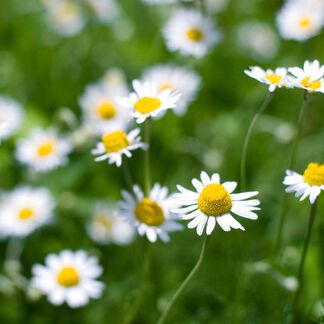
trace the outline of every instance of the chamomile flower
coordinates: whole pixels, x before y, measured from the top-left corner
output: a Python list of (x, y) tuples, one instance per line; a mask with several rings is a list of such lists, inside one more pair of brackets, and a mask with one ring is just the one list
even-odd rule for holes
[(15, 133), (20, 127), (22, 123), (23, 117), (23, 109), (19, 103), (11, 99), (4, 97), (0, 97), (0, 141), (9, 137)]
[(199, 11), (191, 9), (178, 9), (172, 16), (164, 28), (164, 35), (168, 49), (171, 51), (180, 51), (181, 54), (186, 56), (191, 55), (200, 58), (207, 54), (211, 49), (220, 39), (220, 34), (214, 26), (212, 20), (203, 16)]
[(43, 130), (45, 129), (35, 128), (28, 137), (17, 142), (16, 150), (15, 154), (18, 161), (28, 166), (38, 172), (46, 172), (54, 169), (67, 163), (67, 156), (72, 149), (70, 142), (57, 134), (57, 132), (53, 129)]
[(141, 141), (141, 137), (139, 135), (141, 129), (137, 128), (128, 133), (128, 134), (121, 130), (114, 131), (103, 135), (101, 141), (98, 143), (96, 148), (92, 150), (92, 154), (99, 156), (95, 158), (95, 161), (102, 161), (108, 159), (108, 164), (116, 164), (118, 168), (122, 163), (122, 158), (124, 154), (129, 159), (132, 155), (131, 151), (141, 148), (145, 149), (146, 145)]
[(294, 192), (296, 197), (300, 198), (300, 202), (308, 197), (312, 205), (316, 200), (322, 190), (324, 190), (324, 164), (316, 163), (312, 162), (311, 164), (310, 162), (302, 175), (290, 170), (286, 170), (286, 175), (284, 179), (283, 184), (287, 186), (286, 191), (289, 193)]
[(133, 240), (135, 232), (133, 227), (127, 222), (116, 213), (116, 209), (111, 205), (106, 203), (97, 203), (94, 208), (94, 209), (91, 221), (87, 227), (87, 231), (92, 240), (98, 243), (102, 244), (113, 243), (118, 245), (122, 245), (129, 244)]
[(125, 106), (125, 108), (130, 108), (134, 111), (130, 114), (135, 118), (137, 123), (143, 123), (146, 119), (150, 117), (157, 118), (164, 112), (168, 109), (175, 108), (179, 99), (181, 94), (170, 89), (159, 90), (156, 84), (154, 84), (147, 82), (143, 83), (137, 80), (134, 80), (133, 83), (134, 92), (130, 93), (129, 97), (123, 98), (118, 99), (121, 105)]
[(324, 6), (322, 0), (291, 0), (287, 1), (280, 11), (277, 16), (277, 25), (280, 33), (283, 38), (287, 39), (291, 39), (299, 41), (303, 41), (308, 39), (318, 34), (323, 26), (324, 24)]
[(261, 202), (256, 199), (248, 199), (258, 195), (257, 191), (240, 193), (233, 193), (237, 185), (237, 182), (228, 182), (220, 183), (220, 177), (218, 173), (214, 173), (210, 178), (206, 172), (201, 172), (201, 181), (193, 178), (192, 183), (197, 192), (186, 189), (179, 185), (177, 187), (180, 193), (176, 194), (175, 198), (178, 203), (184, 207), (173, 209), (173, 212), (184, 214), (182, 218), (186, 220), (193, 219), (188, 223), (188, 228), (196, 228), (197, 234), (202, 235), (206, 225), (206, 232), (209, 236), (217, 224), (225, 231), (230, 231), (232, 228), (244, 230), (243, 226), (230, 214), (232, 213), (242, 217), (255, 220), (258, 217), (254, 211), (261, 210), (257, 207)]
[(65, 303), (72, 308), (82, 307), (88, 304), (91, 298), (98, 299), (101, 295), (105, 284), (95, 279), (102, 274), (102, 268), (98, 263), (98, 259), (92, 256), (88, 256), (86, 252), (81, 250), (75, 252), (68, 250), (64, 250), (57, 254), (49, 254), (45, 259), (45, 265), (36, 264), (32, 268), (32, 285), (46, 295), (50, 303), (56, 305), (61, 305)]
[(296, 87), (304, 89), (310, 92), (324, 92), (324, 65), (320, 65), (319, 60), (315, 60), (311, 62), (309, 61), (305, 61), (303, 68), (295, 67), (289, 68), (289, 72), (293, 75), (293, 78), (290, 78), (292, 85)]
[(269, 87), (269, 91), (272, 92), (277, 88), (285, 87), (289, 87), (289, 80), (287, 76), (287, 69), (282, 67), (276, 68), (274, 71), (270, 69), (266, 70), (264, 70), (257, 66), (253, 66), (255, 67), (250, 67), (250, 70), (245, 70), (244, 72), (250, 77), (255, 79), (260, 82), (268, 85)]
[(119, 11), (116, 3), (115, 0), (86, 0), (86, 3), (91, 12), (101, 21), (105, 23), (109, 23), (113, 21), (117, 18)]
[(55, 203), (49, 191), (45, 188), (32, 188), (23, 186), (15, 189), (11, 192), (3, 196), (0, 205), (0, 229), (2, 236), (9, 236), (24, 237), (28, 235), (36, 229), (42, 226), (50, 221), (53, 215), (53, 210), (55, 206)]
[(122, 195), (124, 200), (119, 203), (120, 208), (119, 211), (119, 215), (125, 217), (133, 227), (136, 227), (140, 236), (146, 236), (149, 241), (153, 243), (159, 238), (163, 241), (166, 242), (170, 241), (169, 234), (171, 232), (182, 230), (182, 225), (177, 222), (177, 216), (171, 212), (171, 208), (174, 204), (173, 196), (168, 196), (168, 191), (166, 187), (162, 187), (158, 184), (155, 184), (147, 198), (143, 193), (140, 188), (136, 185), (133, 187), (134, 195), (126, 191), (122, 191)]
[(178, 91), (181, 95), (176, 107), (172, 110), (178, 115), (182, 115), (186, 112), (187, 108), (190, 103), (195, 97), (198, 91), (201, 82), (201, 78), (193, 70), (183, 67), (174, 66), (172, 65), (162, 64), (153, 67), (145, 72), (143, 76), (143, 80), (149, 82), (156, 84), (160, 91), (167, 89)]

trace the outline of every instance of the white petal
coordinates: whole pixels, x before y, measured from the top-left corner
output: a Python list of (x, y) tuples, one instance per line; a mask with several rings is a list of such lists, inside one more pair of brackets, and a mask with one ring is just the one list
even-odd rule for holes
[(206, 234), (209, 235), (211, 234), (215, 227), (216, 223), (216, 217), (209, 217), (208, 220), (206, 230)]

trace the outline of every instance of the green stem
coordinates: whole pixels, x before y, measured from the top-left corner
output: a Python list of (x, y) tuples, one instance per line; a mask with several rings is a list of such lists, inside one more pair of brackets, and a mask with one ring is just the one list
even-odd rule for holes
[(309, 219), (308, 226), (305, 238), (304, 243), (301, 259), (298, 271), (297, 279), (299, 284), (296, 292), (294, 296), (293, 301), (292, 307), (294, 315), (292, 322), (292, 323), (296, 323), (297, 321), (297, 309), (299, 297), (302, 289), (303, 280), (304, 266), (306, 258), (310, 240), (312, 230), (316, 214), (317, 208), (317, 199), (312, 206)]
[(144, 189), (146, 197), (147, 195), (148, 197), (151, 189), (151, 184), (150, 165), (150, 140), (151, 124), (151, 120), (147, 119), (145, 122), (144, 137), (144, 141), (148, 146), (145, 151), (144, 162), (144, 167), (145, 185)]
[(125, 181), (127, 185), (130, 192), (133, 192), (133, 186), (134, 184), (131, 173), (130, 172), (128, 164), (126, 160), (122, 162), (122, 173)]
[(206, 245), (207, 239), (208, 241), (208, 236), (206, 235), (202, 245), (201, 251), (197, 262), (191, 271), (179, 287), (164, 311), (161, 316), (157, 323), (157, 324), (161, 324), (165, 323), (170, 311), (183, 292), (197, 272), (201, 265), (205, 254)]
[(241, 186), (242, 190), (245, 190), (246, 186), (246, 165), (247, 153), (249, 144), (254, 127), (257, 121), (271, 101), (273, 97), (274, 93), (275, 92), (269, 92), (267, 96), (254, 116), (249, 126), (247, 133), (245, 137), (243, 146), (241, 159), (240, 170)]

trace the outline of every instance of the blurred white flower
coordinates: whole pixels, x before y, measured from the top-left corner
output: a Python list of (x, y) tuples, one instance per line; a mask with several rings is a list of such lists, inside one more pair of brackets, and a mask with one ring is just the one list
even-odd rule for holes
[(163, 5), (167, 4), (176, 3), (180, 1), (186, 2), (190, 2), (193, 0), (140, 0), (143, 2), (150, 5)]
[(28, 166), (38, 172), (46, 172), (54, 169), (67, 163), (67, 155), (72, 151), (72, 147), (70, 142), (57, 134), (57, 132), (53, 129), (43, 130), (45, 129), (35, 128), (28, 137), (17, 142), (15, 155), (18, 161)]
[(183, 55), (192, 55), (198, 58), (200, 58), (207, 54), (216, 43), (220, 41), (220, 32), (215, 28), (212, 20), (203, 16), (200, 11), (189, 9), (177, 9), (167, 23), (164, 29), (164, 35), (168, 49), (171, 51), (179, 51)]
[(204, 4), (208, 13), (216, 13), (221, 11), (224, 10), (228, 3), (228, 0), (204, 0)]
[(116, 0), (85, 0), (88, 7), (93, 14), (101, 21), (107, 23), (114, 21), (118, 16), (119, 12), (119, 10), (115, 1)]
[(90, 298), (99, 299), (105, 285), (95, 279), (103, 273), (102, 267), (98, 263), (98, 259), (92, 256), (88, 256), (86, 252), (81, 250), (75, 252), (68, 250), (64, 250), (57, 254), (49, 254), (45, 259), (45, 266), (37, 264), (32, 267), (32, 285), (46, 295), (50, 303), (56, 305), (60, 305), (65, 302), (70, 308), (75, 308), (87, 305)]
[(23, 237), (28, 235), (39, 227), (50, 221), (53, 215), (53, 211), (55, 204), (50, 192), (45, 188), (32, 188), (24, 186), (21, 186), (6, 194), (2, 197), (0, 205), (0, 230), (1, 236), (12, 236)]
[(87, 227), (87, 231), (92, 240), (96, 242), (101, 244), (112, 243), (119, 245), (125, 245), (130, 243), (133, 241), (135, 232), (133, 227), (127, 222), (122, 218), (116, 214), (116, 209), (112, 205), (105, 203), (97, 203), (94, 208), (93, 214), (90, 222)]

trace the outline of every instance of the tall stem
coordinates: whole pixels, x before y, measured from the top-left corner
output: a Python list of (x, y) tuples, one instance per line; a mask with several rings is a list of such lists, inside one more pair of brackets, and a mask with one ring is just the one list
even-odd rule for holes
[(157, 324), (161, 324), (165, 323), (168, 316), (172, 308), (190, 282), (197, 272), (201, 265), (205, 254), (206, 245), (207, 239), (208, 241), (208, 236), (206, 235), (204, 240), (202, 246), (199, 257), (196, 264), (177, 290), (175, 294), (173, 296), (171, 300), (158, 321)]
[(251, 136), (255, 125), (257, 121), (271, 101), (273, 97), (274, 92), (269, 92), (267, 96), (254, 116), (249, 126), (247, 133), (245, 137), (243, 146), (241, 159), (240, 170), (241, 186), (242, 190), (245, 190), (246, 186), (246, 163), (247, 153)]
[(147, 119), (145, 122), (144, 136), (144, 140), (148, 147), (146, 149), (144, 155), (145, 153), (144, 162), (144, 168), (145, 182), (144, 187), (145, 195), (148, 197), (151, 189), (151, 183), (150, 164), (150, 140), (151, 124), (151, 120)]
[(132, 176), (127, 162), (125, 158), (125, 160), (122, 164), (122, 171), (124, 179), (127, 185), (130, 192), (133, 192), (133, 186), (134, 184)]

